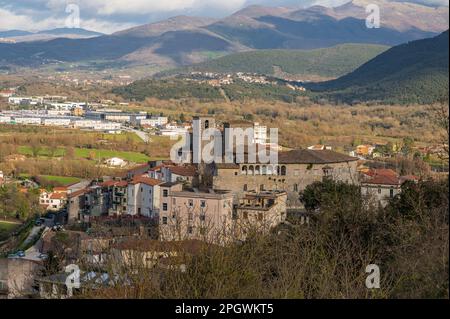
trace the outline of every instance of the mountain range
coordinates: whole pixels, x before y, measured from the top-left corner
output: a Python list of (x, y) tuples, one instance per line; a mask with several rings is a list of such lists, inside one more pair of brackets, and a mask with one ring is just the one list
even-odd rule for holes
[(337, 79), (325, 82), (306, 84), (309, 89), (315, 91), (318, 97), (340, 102), (353, 103), (361, 101), (368, 101), (386, 103), (420, 103), (425, 104), (439, 102), (448, 103), (449, 77), (449, 30), (433, 38), (414, 41), (394, 47), (382, 53), (348, 74)]
[[(97, 60), (111, 61), (133, 65), (152, 65), (167, 69), (201, 62), (233, 53), (255, 50), (292, 49), (313, 49), (330, 47), (346, 43), (372, 44), (393, 46), (410, 41), (434, 36), (448, 28), (448, 7), (433, 8), (423, 5), (383, 0), (354, 0), (335, 8), (316, 6), (305, 9), (298, 9), (275, 7), (251, 6), (222, 19), (180, 16), (118, 32), (110, 35), (102, 35), (91, 38), (79, 39), (60, 38), (47, 41), (39, 41), (15, 43), (0, 43), (0, 64), (35, 66), (56, 62), (72, 62)], [(378, 3), (381, 9), (381, 27), (377, 29), (367, 29), (365, 21), (367, 15), (365, 8), (368, 3)]]
[(21, 30), (16, 30), (0, 31), (0, 39), (5, 39), (9, 42), (21, 42), (42, 41), (46, 41), (57, 38), (70, 38), (75, 39), (96, 37), (105, 35), (101, 33), (80, 28), (55, 28), (57, 29), (44, 30), (36, 32), (25, 31)]

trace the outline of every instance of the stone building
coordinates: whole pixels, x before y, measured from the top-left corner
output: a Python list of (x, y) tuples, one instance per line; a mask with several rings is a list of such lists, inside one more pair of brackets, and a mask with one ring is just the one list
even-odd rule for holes
[(240, 199), (239, 203), (235, 210), (234, 224), (235, 237), (241, 240), (245, 240), (249, 233), (254, 232), (266, 234), (273, 228), (286, 221), (287, 213), (287, 209), (286, 205), (287, 201), (287, 193), (283, 191), (275, 191), (271, 192), (256, 192), (246, 193), (244, 197)]
[(352, 157), (331, 151), (327, 150), (320, 151), (306, 150), (295, 150), (286, 152), (280, 152), (278, 156), (278, 164), (239, 163), (231, 164), (202, 164), (202, 174), (200, 183), (206, 187), (218, 189), (224, 189), (232, 191), (235, 195), (235, 203), (245, 192), (254, 191), (287, 191), (287, 203), (288, 207), (301, 207), (299, 200), (300, 192), (304, 190), (309, 184), (329, 178), (349, 183), (358, 183), (357, 162), (357, 158)]

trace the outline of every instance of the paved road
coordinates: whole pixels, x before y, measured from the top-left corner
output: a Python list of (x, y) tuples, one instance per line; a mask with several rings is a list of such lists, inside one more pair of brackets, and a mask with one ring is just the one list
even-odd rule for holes
[(151, 140), (148, 134), (142, 131), (134, 129), (128, 127), (124, 127), (124, 129), (130, 132), (134, 133), (146, 143), (149, 143)]

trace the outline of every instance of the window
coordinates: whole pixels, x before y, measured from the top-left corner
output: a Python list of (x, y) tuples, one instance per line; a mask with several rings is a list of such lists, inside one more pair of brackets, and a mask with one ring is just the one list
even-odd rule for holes
[(206, 206), (206, 201), (202, 200), (201, 203), (201, 208), (205, 208)]
[(168, 191), (169, 190), (165, 189), (163, 191), (163, 197), (168, 197)]
[(193, 227), (191, 226), (189, 226), (187, 230), (188, 232), (188, 234), (192, 234), (193, 232)]
[(168, 204), (167, 203), (163, 203), (163, 211), (167, 211), (168, 209)]
[(168, 218), (167, 217), (163, 217), (162, 219), (162, 223), (165, 225), (167, 225), (168, 221)]
[(244, 184), (243, 189), (244, 191), (248, 191), (248, 185), (246, 184)]
[(298, 192), (298, 184), (294, 184), (293, 188), (294, 192)]
[(199, 219), (200, 217), (200, 221), (204, 222), (206, 219), (206, 215), (204, 214), (200, 214)]
[(394, 190), (392, 187), (390, 190), (390, 198), (393, 198), (394, 196)]
[(378, 188), (378, 194), (381, 194), (382, 193), (382, 189), (380, 188)]
[(287, 172), (286, 166), (282, 166), (281, 169), (281, 174), (282, 176), (286, 176)]
[(143, 192), (143, 188), (141, 186), (140, 191)]
[(260, 185), (260, 191), (264, 191), (265, 190), (265, 186), (263, 185), (264, 184)]
[(190, 199), (188, 203), (189, 207), (193, 207), (194, 205), (194, 203), (192, 199)]

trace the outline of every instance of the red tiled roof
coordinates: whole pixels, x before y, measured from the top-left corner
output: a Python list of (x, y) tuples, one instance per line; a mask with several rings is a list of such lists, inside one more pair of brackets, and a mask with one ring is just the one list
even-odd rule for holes
[(67, 197), (66, 194), (56, 193), (52, 193), (49, 198), (52, 199), (63, 199)]
[(151, 186), (156, 186), (162, 184), (163, 182), (159, 180), (154, 179), (147, 177), (142, 176), (138, 176), (133, 179), (133, 181), (129, 183), (133, 185), (138, 184), (145, 184)]
[(168, 169), (174, 174), (182, 176), (195, 176), (197, 172), (196, 168), (193, 166), (172, 166)]
[(394, 170), (390, 169), (371, 169), (368, 171), (363, 173), (365, 174), (372, 177), (379, 176), (383, 176), (398, 177), (398, 175)]
[(73, 198), (78, 197), (85, 194), (89, 190), (85, 189), (81, 189), (83, 190), (79, 190), (69, 194), (68, 197), (69, 198)]
[(368, 184), (387, 185), (400, 185), (400, 179), (396, 176), (382, 175), (378, 175), (376, 176), (375, 176), (369, 180), (365, 181), (364, 184)]

